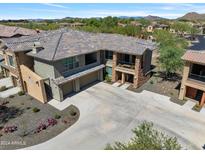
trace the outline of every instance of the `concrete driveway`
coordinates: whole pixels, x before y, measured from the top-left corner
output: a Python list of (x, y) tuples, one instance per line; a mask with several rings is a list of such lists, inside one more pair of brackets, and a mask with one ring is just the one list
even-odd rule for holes
[(68, 99), (68, 103), (71, 103), (75, 105), (79, 108), (81, 114), (79, 120), (71, 127), (52, 139), (38, 145), (27, 148), (28, 149), (104, 149), (107, 143), (112, 143), (115, 141), (127, 141), (132, 135), (131, 130), (145, 120), (153, 122), (156, 128), (157, 128), (171, 136), (176, 136), (184, 148), (185, 149), (201, 149), (205, 142), (205, 116), (173, 103), (169, 101), (169, 98), (161, 95), (146, 91), (139, 94), (103, 83), (101, 82), (75, 95)]

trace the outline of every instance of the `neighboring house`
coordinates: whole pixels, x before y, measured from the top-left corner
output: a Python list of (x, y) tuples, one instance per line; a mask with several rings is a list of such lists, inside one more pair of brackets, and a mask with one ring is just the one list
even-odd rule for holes
[(171, 31), (169, 32), (175, 34), (176, 32), (176, 30), (172, 28), (171, 27), (169, 31)]
[(39, 31), (37, 30), (35, 30), (24, 28), (19, 27), (11, 26), (0, 25), (0, 38), (8, 38), (15, 37), (28, 36), (37, 34)]
[(112, 79), (113, 82), (120, 80), (121, 83), (130, 82), (137, 88), (149, 79), (150, 75), (151, 65), (152, 51), (155, 47), (153, 43), (147, 41), (115, 34), (98, 34), (69, 30), (56, 30), (58, 31), (53, 31), (41, 33), (35, 36), (22, 37), (20, 38), (4, 39), (1, 43), (2, 48), (6, 61), (1, 66), (7, 76), (11, 76), (15, 85), (20, 87), (29, 94), (44, 103), (53, 98), (59, 101), (63, 101), (67, 96), (73, 92), (78, 92), (84, 87), (96, 81), (103, 81), (103, 74), (108, 74)]
[(135, 21), (131, 21), (130, 24), (130, 25), (138, 27), (142, 27), (142, 24), (139, 22)]
[(185, 98), (191, 99), (196, 101), (202, 106), (204, 105), (205, 101), (205, 51), (201, 50), (189, 50), (184, 54), (182, 58), (185, 62), (184, 70), (183, 73), (183, 77), (180, 90), (179, 99), (183, 100)]
[(147, 32), (151, 32), (150, 33), (154, 31), (154, 25), (151, 25), (147, 26), (147, 30), (146, 28)]
[(117, 25), (121, 27), (126, 27), (128, 25), (123, 23), (118, 22)]
[(155, 23), (150, 25), (147, 27), (147, 32), (155, 32), (153, 31), (157, 29), (158, 30), (168, 30), (169, 28), (169, 26), (164, 24), (159, 24)]

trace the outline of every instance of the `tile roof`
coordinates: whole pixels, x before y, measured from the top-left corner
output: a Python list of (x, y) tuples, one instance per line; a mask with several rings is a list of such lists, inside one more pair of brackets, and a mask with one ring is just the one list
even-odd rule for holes
[(182, 56), (182, 59), (187, 61), (200, 63), (205, 64), (205, 50), (203, 51), (189, 50)]
[(0, 37), (7, 38), (9, 38), (19, 34), (20, 35), (26, 36), (30, 35), (34, 35), (37, 34), (37, 31), (30, 29), (18, 27), (12, 26), (0, 25)]
[(33, 36), (25, 36), (18, 38), (4, 39), (6, 46), (15, 52), (20, 51), (28, 50), (28, 49), (32, 50), (34, 42), (40, 42), (43, 49), (38, 52), (34, 54), (33, 52), (29, 52), (28, 55), (39, 58), (51, 61), (62, 59), (66, 57), (70, 57), (75, 56), (80, 54), (84, 54), (100, 50), (110, 50), (129, 54), (142, 55), (146, 49), (152, 50), (156, 48), (154, 43), (152, 42), (132, 37), (129, 37), (117, 34), (90, 33), (68, 29), (44, 32)]

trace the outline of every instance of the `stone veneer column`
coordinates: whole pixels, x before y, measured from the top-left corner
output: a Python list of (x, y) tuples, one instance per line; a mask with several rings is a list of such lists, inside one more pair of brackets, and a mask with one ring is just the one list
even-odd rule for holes
[(135, 69), (134, 82), (134, 88), (138, 88), (139, 80), (141, 66), (140, 65), (140, 56), (136, 56), (135, 61)]
[(183, 100), (186, 92), (186, 88), (185, 83), (188, 78), (190, 69), (190, 62), (186, 62), (184, 68), (183, 72), (183, 76), (181, 84), (180, 92), (179, 97), (180, 100)]
[(112, 65), (112, 82), (115, 82), (116, 80), (116, 76), (117, 78), (115, 69), (116, 68), (117, 64), (117, 52), (113, 52), (113, 56)]

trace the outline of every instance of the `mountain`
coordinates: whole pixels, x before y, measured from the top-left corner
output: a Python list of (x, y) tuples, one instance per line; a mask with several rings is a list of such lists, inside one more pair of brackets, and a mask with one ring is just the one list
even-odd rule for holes
[(159, 20), (166, 19), (158, 16), (147, 15), (149, 16), (145, 16), (144, 19), (151, 20)]
[(191, 12), (189, 13), (188, 13), (183, 16), (179, 18), (176, 19), (181, 20), (187, 20), (191, 21), (198, 20), (205, 20), (205, 14), (200, 14), (195, 12)]
[(131, 18), (136, 19), (140, 19), (144, 17), (138, 16), (119, 16), (118, 18), (124, 19)]

